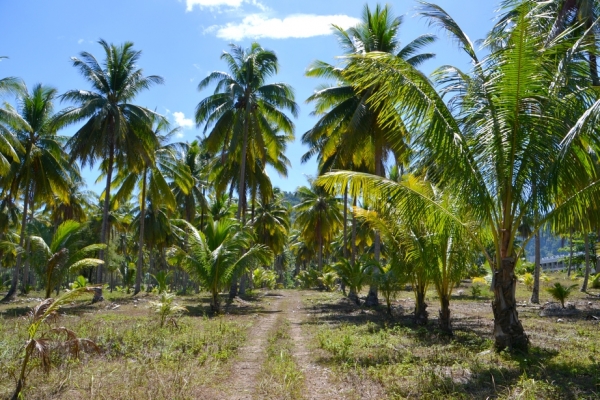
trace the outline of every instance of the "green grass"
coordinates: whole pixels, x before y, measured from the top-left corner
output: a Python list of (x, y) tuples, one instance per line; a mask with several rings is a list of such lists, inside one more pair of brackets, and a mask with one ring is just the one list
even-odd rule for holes
[[(91, 306), (83, 302), (79, 302), (63, 309), (56, 325), (73, 329), (80, 337), (92, 339), (101, 348), (101, 354), (84, 355), (78, 360), (60, 356), (60, 349), (56, 349), (52, 358), (53, 367), (47, 376), (40, 368), (34, 368), (28, 378), (24, 394), (27, 399), (101, 397), (106, 398), (152, 398), (156, 399), (191, 398), (202, 398), (205, 391), (218, 381), (218, 377), (227, 373), (227, 362), (235, 356), (237, 349), (246, 341), (246, 332), (251, 323), (251, 318), (226, 316), (211, 318), (200, 315), (185, 315), (178, 320), (176, 328), (171, 326), (160, 328), (159, 320), (148, 307), (148, 301), (152, 296), (144, 297), (135, 302), (130, 298), (118, 296), (108, 298), (117, 303), (122, 299), (121, 306), (112, 310), (113, 303), (106, 302)], [(7, 398), (14, 389), (16, 368), (18, 367), (26, 332), (27, 320), (23, 316), (25, 307), (20, 304), (2, 305), (0, 317), (0, 398)], [(191, 304), (205, 303), (206, 299), (187, 297), (184, 302)], [(34, 365), (40, 362), (34, 359)]]
[(268, 338), (267, 357), (263, 366), (259, 374), (258, 389), (259, 398), (283, 400), (288, 399), (298, 399), (302, 398), (302, 392), (304, 377), (292, 355), (292, 350), (294, 345), (289, 334), (290, 328), (289, 321), (279, 319), (274, 328), (270, 333)]
[[(446, 337), (436, 330), (438, 304), (434, 291), (428, 292), (430, 321), (427, 327), (416, 327), (410, 315), (414, 306), (411, 292), (401, 292), (397, 304), (404, 308), (404, 315), (388, 318), (383, 310), (346, 309), (340, 295), (316, 293), (304, 302), (313, 314), (311, 327), (316, 347), (326, 352), (321, 362), (333, 370), (337, 378), (343, 381), (349, 376), (364, 378), (364, 384), (379, 384), (389, 399), (587, 399), (600, 398), (600, 345), (598, 341), (599, 326), (597, 321), (586, 321), (586, 315), (600, 315), (600, 299), (574, 290), (570, 301), (577, 303), (578, 314), (566, 317), (539, 317), (540, 306), (519, 307), (519, 314), (532, 345), (529, 354), (497, 353), (493, 351), (493, 317), (490, 305), (491, 293), (485, 292), (477, 299), (471, 299), (469, 285), (456, 289), (465, 291), (463, 295), (453, 296), (451, 303), (454, 337)], [(517, 299), (522, 304), (529, 301), (530, 293), (523, 284), (518, 284)], [(557, 281), (572, 282), (555, 273), (553, 281), (542, 284), (542, 288)], [(553, 299), (542, 289), (540, 293), (542, 304)]]

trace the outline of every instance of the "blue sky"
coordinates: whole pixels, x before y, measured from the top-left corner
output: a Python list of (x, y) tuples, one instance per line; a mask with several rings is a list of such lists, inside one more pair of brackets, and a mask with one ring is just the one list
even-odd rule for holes
[[(301, 114), (296, 121), (296, 141), (288, 146), (287, 155), (292, 164), (288, 179), (282, 179), (275, 172), (270, 172), (274, 185), (289, 192), (306, 183), (305, 177), (316, 174), (316, 163), (300, 164), (300, 157), (307, 150), (300, 142), (300, 138), (316, 120), (309, 115), (312, 107), (303, 102), (322, 81), (304, 77), (305, 68), (316, 59), (336, 64), (340, 50), (330, 28), (331, 22), (346, 28), (358, 22), (365, 2), (356, 0), (106, 0), (100, 2), (73, 0), (35, 0), (17, 1), (1, 0), (0, 5), (0, 25), (3, 31), (0, 55), (10, 57), (0, 62), (0, 77), (15, 76), (22, 78), (30, 88), (36, 83), (55, 86), (61, 94), (69, 89), (90, 89), (69, 59), (86, 50), (101, 59), (104, 53), (97, 42), (100, 38), (116, 44), (131, 40), (142, 53), (139, 63), (145, 74), (161, 75), (165, 80), (165, 85), (154, 87), (138, 96), (136, 103), (168, 116), (173, 123), (182, 127), (180, 141), (191, 141), (202, 135), (203, 129), (198, 129), (192, 120), (196, 104), (212, 92), (212, 88), (199, 92), (196, 84), (210, 72), (227, 68), (219, 57), (232, 43), (247, 47), (253, 40), (278, 54), (281, 71), (273, 80), (288, 83), (294, 87)], [(396, 15), (404, 16), (400, 38), (403, 44), (426, 32), (439, 35), (438, 42), (428, 50), (437, 54), (436, 58), (422, 67), (427, 74), (440, 65), (451, 64), (467, 69), (466, 57), (441, 33), (429, 28), (424, 20), (414, 17), (416, 1), (388, 1)], [(449, 12), (473, 41), (482, 38), (492, 25), (497, 2), (489, 0), (440, 0), (435, 2)], [(90, 188), (100, 192), (102, 184), (93, 185), (98, 173), (94, 170), (85, 170), (84, 174)], [(77, 127), (70, 127), (61, 133), (67, 135), (74, 133)], [(56, 104), (58, 109), (69, 104)]]

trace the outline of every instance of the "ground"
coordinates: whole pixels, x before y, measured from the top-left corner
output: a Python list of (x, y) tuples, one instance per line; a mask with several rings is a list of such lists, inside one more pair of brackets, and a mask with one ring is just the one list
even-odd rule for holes
[[(414, 306), (410, 290), (400, 292), (390, 317), (383, 309), (367, 309), (355, 306), (339, 292), (320, 292), (312, 290), (258, 290), (225, 306), (222, 315), (210, 315), (207, 295), (178, 296), (177, 301), (189, 311), (163, 328), (148, 306), (157, 296), (148, 294), (135, 298), (122, 293), (106, 293), (106, 302), (92, 305), (85, 299), (64, 307), (52, 325), (66, 327), (98, 344), (100, 353), (81, 354), (78, 360), (66, 355), (63, 348), (55, 347), (51, 359), (52, 369), (45, 375), (36, 358), (26, 383), (25, 399), (137, 398), (166, 399), (398, 399), (406, 398), (507, 399), (585, 399), (600, 398), (600, 324), (594, 317), (600, 317), (599, 290), (572, 294), (573, 308), (565, 312), (548, 307), (549, 295), (542, 291), (542, 305), (528, 304), (528, 291), (519, 284), (519, 315), (531, 340), (531, 351), (527, 354), (497, 353), (493, 351), (490, 295), (486, 288), (475, 298), (468, 283), (455, 290), (451, 305), (454, 335), (446, 336), (436, 329), (438, 304), (434, 292), (428, 292), (430, 322), (426, 327), (415, 326), (410, 314)], [(16, 302), (0, 306), (0, 399), (11, 395), (22, 356), (22, 348), (27, 332), (27, 313), (38, 299), (21, 296)]]

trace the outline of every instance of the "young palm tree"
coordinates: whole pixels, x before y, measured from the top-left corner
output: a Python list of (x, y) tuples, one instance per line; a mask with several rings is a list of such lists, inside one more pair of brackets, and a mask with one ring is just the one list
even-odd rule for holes
[(104, 261), (94, 258), (90, 258), (87, 256), (106, 247), (103, 245), (95, 244), (85, 245), (80, 234), (85, 226), (78, 222), (71, 220), (67, 220), (59, 226), (49, 243), (42, 236), (30, 236), (32, 264), (39, 263), (45, 267), (45, 293), (46, 299), (50, 297), (52, 289), (57, 286), (68, 272), (77, 272), (83, 268), (96, 267)]
[(183, 220), (178, 221), (182, 224), (183, 229), (180, 233), (185, 239), (187, 249), (184, 249), (184, 265), (190, 275), (211, 292), (211, 308), (216, 312), (220, 311), (219, 291), (228, 285), (234, 273), (239, 272), (251, 266), (270, 264), (273, 257), (271, 252), (266, 246), (252, 243), (253, 239), (249, 228), (240, 225), (237, 221), (230, 219), (222, 219), (218, 221), (208, 221), (204, 234), (190, 224)]
[(231, 45), (231, 53), (225, 51), (221, 57), (227, 63), (231, 73), (215, 71), (199, 83), (198, 89), (202, 90), (212, 83), (217, 83), (215, 93), (197, 104), (195, 117), (197, 125), (205, 124), (205, 131), (212, 127), (206, 139), (207, 149), (212, 153), (222, 152), (222, 163), (226, 164), (226, 155), (234, 155), (239, 164), (238, 194), (239, 200), (237, 218), (243, 221), (245, 208), (247, 154), (249, 147), (256, 143), (257, 157), (265, 160), (268, 143), (272, 141), (277, 132), (281, 131), (293, 138), (294, 125), (282, 110), (287, 110), (297, 117), (298, 110), (291, 87), (283, 83), (267, 83), (267, 79), (278, 72), (278, 61), (274, 52), (264, 49), (256, 42), (247, 50), (235, 45)]
[[(93, 166), (98, 159), (104, 160), (106, 180), (101, 235), (100, 241), (104, 244), (108, 243), (110, 196), (114, 168), (136, 169), (140, 160), (148, 164), (158, 143), (151, 127), (151, 118), (155, 113), (148, 109), (131, 103), (138, 93), (149, 88), (155, 84), (163, 84), (163, 79), (157, 75), (145, 76), (137, 64), (142, 51), (133, 51), (133, 43), (126, 42), (118, 46), (99, 40), (106, 57), (101, 65), (94, 56), (87, 52), (81, 52), (80, 58), (72, 57), (73, 66), (79, 69), (84, 78), (91, 84), (93, 90), (70, 90), (61, 96), (63, 101), (73, 102), (77, 106), (69, 107), (60, 113), (59, 120), (68, 123), (86, 120), (85, 124), (75, 133), (68, 143), (72, 157), (81, 160), (83, 166)], [(97, 283), (102, 281), (102, 267), (98, 267), (96, 277)], [(127, 154), (136, 154), (138, 157), (126, 157)], [(99, 258), (104, 259), (102, 252)]]
[[(539, 25), (545, 22), (531, 1), (522, 1), (515, 9), (509, 23), (499, 28), (487, 42), (490, 53), (485, 60), (479, 60), (469, 39), (450, 16), (439, 7), (428, 3), (422, 3), (422, 13), (435, 24), (447, 30), (472, 59), (475, 68), (470, 75), (447, 65), (436, 72), (435, 79), (442, 84), (441, 92), (437, 92), (431, 81), (404, 60), (379, 54), (363, 56), (347, 75), (360, 88), (380, 86), (369, 101), (382, 108), (382, 121), (403, 118), (409, 130), (418, 134), (415, 142), (423, 150), (419, 155), (420, 162), (428, 167), (429, 178), (445, 189), (450, 190), (460, 203), (470, 205), (472, 214), (493, 236), (494, 250), (490, 253), (477, 235), (470, 235), (494, 268), (494, 332), (497, 348), (528, 348), (529, 341), (518, 318), (516, 307), (514, 266), (519, 255), (515, 241), (521, 221), (536, 210), (542, 216), (532, 230), (534, 234), (547, 221), (560, 221), (563, 225), (586, 210), (599, 199), (594, 196), (600, 186), (584, 143), (595, 148), (597, 144), (593, 122), (598, 117), (600, 103), (590, 104), (591, 95), (585, 82), (587, 65), (579, 56), (586, 51), (581, 41), (574, 41), (565, 35), (546, 45)], [(460, 220), (453, 212), (400, 185), (379, 178), (354, 173), (336, 173), (317, 181), (332, 189), (342, 187), (352, 178), (351, 192), (356, 193), (362, 187), (370, 195), (386, 196), (408, 216), (419, 218), (424, 211), (432, 208), (449, 217)], [(451, 96), (446, 103), (442, 95)]]

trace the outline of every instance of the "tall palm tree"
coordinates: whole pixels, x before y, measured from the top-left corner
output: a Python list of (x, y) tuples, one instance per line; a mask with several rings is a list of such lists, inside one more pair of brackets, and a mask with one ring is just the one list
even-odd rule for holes
[[(57, 201), (68, 203), (72, 176), (76, 175), (77, 171), (68, 162), (66, 153), (63, 149), (63, 145), (66, 139), (55, 134), (58, 125), (54, 123), (53, 102), (57, 94), (56, 88), (36, 84), (31, 92), (25, 90), (19, 100), (19, 115), (24, 124), (16, 125), (15, 133), (25, 151), (21, 152), (19, 163), (15, 163), (8, 174), (3, 178), (8, 185), (13, 196), (21, 192), (23, 199), (23, 205), (19, 245), (22, 249), (25, 243), (28, 211), (33, 212), (35, 205), (43, 203), (51, 204)], [(11, 299), (16, 293), (16, 287), (22, 258), (19, 252), (13, 275), (10, 290), (3, 300)], [(27, 283), (28, 272), (26, 267), (23, 280), (23, 286)]]
[(342, 223), (342, 216), (339, 202), (336, 198), (330, 195), (318, 186), (312, 185), (311, 188), (303, 187), (298, 188), (296, 195), (300, 198), (301, 202), (293, 208), (297, 214), (295, 222), (299, 229), (304, 240), (317, 248), (318, 262), (318, 269), (322, 272), (323, 264), (323, 254), (324, 246), (330, 242), (337, 233)]
[[(470, 75), (448, 65), (435, 72), (435, 79), (443, 85), (438, 93), (431, 81), (409, 64), (398, 58), (377, 54), (363, 56), (348, 76), (360, 87), (379, 85), (380, 90), (371, 97), (374, 104), (382, 107), (383, 121), (402, 117), (410, 131), (419, 132), (415, 142), (420, 148), (419, 161), (430, 168), (428, 178), (457, 197), (459, 203), (469, 205), (473, 216), (493, 237), (494, 249), (490, 253), (477, 235), (469, 233), (494, 269), (494, 335), (497, 348), (527, 349), (529, 341), (518, 318), (515, 295), (516, 279), (514, 270), (519, 251), (515, 241), (521, 221), (538, 210), (540, 217), (531, 231), (534, 235), (542, 224), (551, 221), (567, 226), (598, 201), (599, 182), (587, 147), (599, 148), (595, 124), (600, 112), (600, 102), (592, 103), (595, 98), (583, 80), (588, 79), (587, 65), (579, 56), (586, 51), (581, 41), (562, 36), (546, 45), (538, 27), (546, 19), (536, 14), (535, 2), (524, 0), (518, 4), (510, 21), (486, 42), (490, 51), (485, 60), (480, 61), (468, 37), (448, 14), (438, 6), (423, 2), (421, 12), (434, 24), (448, 31), (473, 62), (474, 70)], [(394, 182), (363, 174), (345, 172), (332, 174), (317, 181), (332, 190), (352, 181), (351, 192), (356, 193), (363, 187), (369, 195), (386, 196), (408, 217), (419, 218), (425, 210), (434, 208), (442, 215), (460, 220), (455, 213)], [(441, 96), (450, 96), (446, 103)], [(536, 184), (535, 197), (531, 188)]]
[[(143, 263), (143, 258), (146, 212), (146, 205), (148, 201), (155, 206), (162, 206), (169, 212), (174, 213), (177, 209), (177, 200), (172, 189), (176, 187), (184, 197), (190, 194), (194, 181), (187, 164), (183, 163), (178, 157), (185, 145), (181, 143), (167, 143), (172, 136), (179, 132), (179, 128), (171, 129), (167, 120), (161, 117), (151, 116), (151, 129), (154, 135), (159, 139), (161, 146), (155, 150), (152, 159), (152, 164), (144, 164), (140, 172), (123, 170), (119, 171), (114, 182), (119, 188), (113, 200), (117, 202), (123, 199), (128, 199), (137, 184), (139, 191), (139, 227), (138, 260), (134, 295), (140, 292), (141, 286)], [(155, 215), (159, 210), (153, 210)], [(167, 180), (172, 181), (170, 186)]]
[(210, 157), (198, 140), (194, 140), (191, 144), (184, 146), (180, 156), (187, 167), (194, 182), (191, 188), (187, 193), (178, 187), (173, 187), (173, 193), (182, 216), (190, 223), (194, 223), (198, 211), (200, 214), (200, 224), (199, 224), (201, 231), (204, 224), (204, 218), (208, 209), (208, 198), (209, 182), (208, 178), (209, 172), (209, 162)]
[[(85, 124), (75, 133), (68, 143), (73, 158), (81, 160), (83, 166), (93, 166), (97, 159), (104, 160), (106, 183), (105, 187), (102, 225), (100, 243), (108, 244), (110, 196), (114, 168), (139, 169), (138, 161), (143, 160), (148, 163), (158, 142), (151, 128), (151, 118), (155, 113), (148, 109), (131, 103), (139, 93), (155, 84), (163, 84), (163, 78), (155, 75), (145, 76), (137, 64), (142, 52), (133, 50), (133, 43), (127, 42), (120, 45), (109, 44), (102, 39), (98, 42), (105, 52), (105, 60), (101, 65), (94, 56), (87, 52), (81, 52), (80, 58), (72, 57), (73, 66), (79, 69), (84, 78), (91, 84), (93, 90), (70, 90), (61, 96), (63, 101), (73, 102), (77, 106), (69, 107), (60, 113), (60, 120), (69, 123), (86, 120)], [(102, 282), (102, 265), (97, 270), (96, 281)], [(135, 153), (138, 157), (127, 156)], [(101, 251), (100, 258), (105, 259)]]
[(298, 108), (295, 102), (292, 88), (284, 83), (267, 83), (267, 80), (278, 72), (278, 59), (274, 52), (264, 49), (257, 43), (253, 43), (248, 50), (232, 44), (230, 52), (224, 52), (221, 57), (228, 65), (230, 73), (215, 71), (199, 83), (198, 89), (202, 90), (211, 84), (216, 83), (215, 93), (199, 102), (196, 108), (195, 120), (198, 126), (205, 123), (205, 131), (212, 127), (206, 139), (206, 146), (210, 153), (221, 151), (223, 165), (233, 156), (239, 164), (239, 175), (237, 190), (239, 198), (237, 216), (239, 220), (243, 220), (246, 207), (246, 174), (248, 149), (253, 145), (257, 152), (254, 156), (259, 159), (265, 159), (267, 155), (267, 143), (272, 142), (278, 131), (286, 133), (289, 139), (293, 139), (294, 124), (283, 111), (288, 110), (293, 116), (297, 116)]
[[(322, 168), (341, 168), (354, 170), (364, 165), (368, 171), (378, 176), (385, 176), (384, 165), (389, 155), (393, 154), (397, 162), (406, 162), (408, 151), (409, 135), (400, 118), (383, 125), (379, 120), (380, 108), (367, 103), (367, 99), (378, 89), (374, 85), (362, 90), (353, 86), (353, 82), (344, 76), (344, 69), (340, 69), (318, 60), (308, 69), (307, 76), (326, 77), (337, 81), (337, 85), (321, 88), (306, 101), (315, 103), (315, 114), (322, 116), (314, 126), (302, 136), (303, 142), (312, 147), (303, 158), (303, 162), (313, 154), (318, 153)], [(401, 48), (398, 36), (403, 19), (392, 15), (390, 7), (377, 5), (373, 11), (367, 4), (363, 11), (362, 21), (357, 25), (345, 31), (337, 26), (335, 32), (346, 55), (367, 54), (373, 52), (385, 52), (405, 60), (415, 67), (434, 56), (429, 53), (420, 53), (421, 49), (435, 40), (433, 35), (422, 35)], [(369, 294), (367, 305), (378, 305), (376, 286), (372, 284)], [(380, 237), (376, 232), (374, 246), (375, 258), (379, 262), (380, 252)], [(345, 68), (357, 62), (355, 58), (350, 58)], [(403, 132), (402, 137), (396, 132)]]
[[(23, 151), (22, 147), (10, 128), (13, 125), (22, 126), (26, 125), (18, 113), (13, 109), (9, 107), (0, 107), (0, 175), (6, 174), (10, 168), (11, 161), (18, 162), (19, 158), (18, 151)], [(25, 92), (25, 87), (23, 83), (20, 79), (13, 77), (0, 78), (0, 95), (9, 94), (19, 94)], [(0, 60), (8, 57), (0, 56)]]

